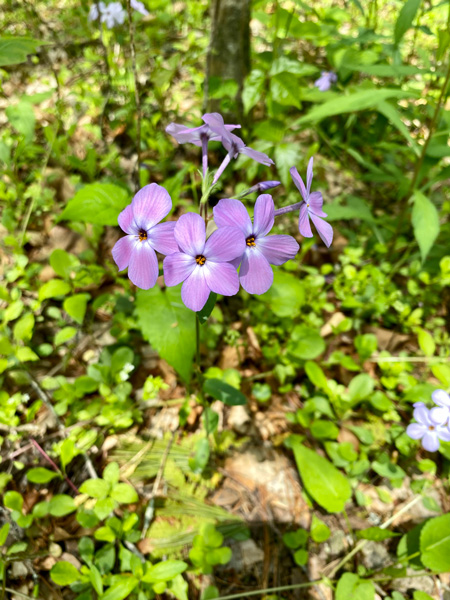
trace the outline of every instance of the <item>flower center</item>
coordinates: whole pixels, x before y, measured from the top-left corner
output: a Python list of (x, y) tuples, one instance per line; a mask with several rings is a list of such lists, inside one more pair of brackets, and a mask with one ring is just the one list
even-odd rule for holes
[(434, 426), (430, 426), (427, 428), (431, 431), (434, 431), (435, 429), (435, 427)]
[(307, 203), (307, 207), (311, 206), (309, 205), (311, 204)]
[(138, 232), (138, 237), (140, 242), (147, 240), (147, 233), (144, 229), (140, 229), (139, 234)]
[(204, 265), (206, 261), (206, 257), (202, 255), (197, 255), (195, 259), (198, 265), (202, 266)]
[(255, 236), (253, 234), (246, 239), (246, 242), (247, 246), (252, 247), (256, 246), (255, 240)]

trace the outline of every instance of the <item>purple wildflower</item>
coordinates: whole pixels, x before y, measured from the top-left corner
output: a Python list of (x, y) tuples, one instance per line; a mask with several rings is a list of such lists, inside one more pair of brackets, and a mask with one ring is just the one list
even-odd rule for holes
[(413, 423), (408, 426), (406, 432), (409, 437), (416, 440), (421, 439), (422, 446), (426, 451), (434, 452), (438, 450), (440, 445), (440, 440), (445, 441), (450, 441), (450, 432), (448, 428), (441, 424), (437, 424), (430, 416), (430, 412), (427, 408), (424, 403), (419, 402), (414, 404), (415, 407), (413, 415), (417, 423)]
[(158, 223), (171, 211), (172, 202), (168, 192), (162, 187), (153, 183), (142, 188), (134, 197), (131, 204), (126, 207), (119, 215), (118, 222), (121, 228), (127, 235), (119, 240), (113, 248), (112, 254), (120, 272), (128, 266), (128, 277), (138, 288), (149, 289), (155, 285), (159, 272), (156, 251), (167, 255), (178, 251), (178, 246), (174, 237), (175, 222)]
[(450, 417), (450, 397), (448, 393), (441, 389), (435, 390), (432, 394), (432, 399), (437, 406), (431, 408), (430, 412), (430, 416), (432, 420), (438, 424), (442, 424), (447, 423)]
[(258, 193), (264, 192), (279, 186), (281, 182), (277, 181), (265, 181), (257, 184), (246, 190), (239, 195), (239, 197), (244, 197), (255, 192)]
[(205, 221), (197, 214), (189, 213), (181, 216), (175, 226), (174, 235), (180, 250), (166, 257), (163, 264), (165, 282), (167, 286), (175, 286), (184, 281), (181, 292), (182, 300), (187, 307), (194, 311), (200, 311), (208, 300), (210, 291), (227, 296), (235, 295), (239, 289), (239, 278), (235, 267), (229, 262), (242, 254), (245, 248), (245, 238), (241, 231), (236, 228), (227, 227), (214, 231), (206, 241)]
[[(166, 132), (171, 135), (181, 144), (188, 143), (192, 143), (200, 147), (202, 146), (202, 140), (206, 138), (206, 141), (221, 141), (221, 136), (210, 129), (210, 127), (206, 124), (194, 128), (190, 128), (180, 124), (172, 123), (166, 127)], [(224, 125), (226, 132), (231, 131), (236, 128), (240, 128), (240, 125)], [(209, 113), (212, 115), (222, 118), (218, 113)], [(209, 115), (204, 115), (204, 117)]]
[(290, 169), (290, 173), (293, 180), (303, 199), (300, 207), (299, 222), (299, 230), (303, 237), (313, 237), (309, 219), (312, 220), (321, 238), (327, 247), (330, 247), (333, 239), (333, 230), (331, 226), (322, 219), (328, 215), (322, 211), (323, 201), (321, 192), (310, 192), (311, 185), (313, 177), (313, 157), (311, 157), (307, 169), (307, 184), (306, 188), (295, 166)]
[(328, 91), (331, 87), (333, 83), (337, 82), (337, 76), (334, 72), (330, 72), (322, 71), (321, 73), (321, 77), (314, 82), (315, 87), (316, 87), (321, 91)]
[(144, 16), (148, 16), (150, 14), (145, 7), (143, 3), (138, 0), (130, 0), (130, 4), (132, 8)]
[(269, 289), (273, 281), (273, 272), (270, 265), (280, 265), (295, 257), (299, 249), (299, 245), (294, 238), (288, 235), (267, 235), (274, 225), (274, 205), (272, 197), (268, 194), (263, 194), (258, 197), (255, 204), (253, 224), (243, 203), (235, 199), (222, 199), (213, 209), (215, 222), (220, 229), (231, 227), (239, 228), (245, 236), (246, 244), (243, 252), (232, 263), (237, 267), (241, 265), (239, 273), (240, 282), (245, 290), (252, 294), (263, 294)]
[(246, 146), (242, 139), (226, 130), (226, 127), (220, 114), (216, 113), (211, 113), (203, 116), (203, 119), (210, 129), (220, 136), (224, 147), (227, 151), (227, 154), (214, 177), (213, 183), (216, 183), (222, 173), (232, 158), (237, 158), (239, 154), (243, 154), (256, 161), (267, 166), (271, 166), (275, 163), (265, 154)]

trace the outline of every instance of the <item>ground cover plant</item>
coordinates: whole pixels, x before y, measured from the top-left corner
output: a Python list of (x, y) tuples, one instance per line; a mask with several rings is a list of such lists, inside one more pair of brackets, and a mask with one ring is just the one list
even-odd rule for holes
[(437, 0), (212, 1), (124, 0), (117, 2), (5, 0), (1, 22), (0, 233), (0, 598), (112, 600), (241, 598), (347, 600), (440, 600), (450, 597), (450, 258), (449, 147), (450, 13), (448, 2)]

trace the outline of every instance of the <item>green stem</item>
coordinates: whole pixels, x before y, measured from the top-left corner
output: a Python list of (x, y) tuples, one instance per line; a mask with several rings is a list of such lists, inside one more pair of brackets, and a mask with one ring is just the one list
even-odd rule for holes
[(134, 26), (132, 16), (131, 0), (127, 0), (128, 23), (129, 27), (130, 44), (132, 68), (134, 83), (134, 93), (136, 108), (136, 135), (137, 157), (137, 161), (135, 173), (135, 181), (136, 191), (138, 191), (140, 187), (141, 150), (141, 108), (139, 88), (139, 83), (137, 74), (136, 59), (136, 55), (134, 33)]
[(438, 118), (440, 110), (446, 96), (448, 84), (450, 79), (450, 57), (449, 60), (445, 80), (428, 129), (428, 133), (420, 155), (415, 167), (414, 173), (406, 194), (403, 199), (403, 206), (401, 210), (395, 231), (390, 243), (389, 249), (390, 253), (394, 249), (396, 241), (401, 229), (406, 213), (408, 205), (408, 201), (414, 191), (426, 153), (427, 149), (432, 137)]
[(270, 593), (280, 592), (310, 587), (321, 583), (325, 583), (329, 580), (325, 579), (320, 579), (309, 582), (284, 586), (281, 586), (259, 590), (242, 592), (240, 593), (225, 596), (221, 596), (216, 600), (242, 600), (243, 597), (247, 597), (260, 595), (264, 595)]

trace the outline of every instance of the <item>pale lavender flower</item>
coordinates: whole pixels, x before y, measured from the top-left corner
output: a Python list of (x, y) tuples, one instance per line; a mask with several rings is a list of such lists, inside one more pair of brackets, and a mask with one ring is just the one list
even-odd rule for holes
[(113, 248), (112, 254), (120, 272), (128, 266), (128, 277), (138, 288), (149, 289), (155, 285), (159, 272), (157, 259), (155, 251), (168, 255), (179, 250), (174, 237), (175, 222), (158, 223), (171, 211), (172, 203), (169, 193), (161, 186), (153, 183), (142, 188), (134, 197), (131, 204), (126, 207), (119, 215), (118, 222), (121, 228), (127, 235), (119, 240)]
[(101, 1), (97, 4), (93, 4), (90, 9), (88, 18), (90, 21), (97, 20), (99, 16), (99, 14), (102, 14), (105, 9), (105, 3)]
[[(200, 147), (202, 146), (202, 140), (205, 139), (208, 141), (221, 141), (221, 136), (210, 129), (210, 127), (206, 124), (194, 128), (190, 128), (180, 124), (172, 123), (166, 127), (166, 132), (171, 135), (181, 144), (188, 143), (192, 143)], [(224, 124), (224, 128), (228, 131), (241, 127), (240, 125)], [(210, 113), (213, 115), (218, 115), (218, 113)], [(209, 115), (204, 115), (205, 117)]]
[(253, 224), (243, 203), (235, 199), (223, 199), (213, 208), (214, 220), (220, 232), (222, 228), (235, 227), (240, 229), (245, 237), (246, 245), (242, 254), (232, 261), (236, 268), (240, 265), (239, 277), (242, 287), (251, 294), (263, 294), (269, 289), (273, 281), (273, 272), (270, 265), (280, 265), (295, 257), (299, 249), (299, 245), (294, 238), (288, 235), (268, 235), (274, 224), (274, 205), (272, 197), (268, 194), (263, 194), (258, 197), (255, 204)]
[(333, 83), (337, 82), (337, 75), (332, 72), (321, 71), (321, 77), (314, 82), (315, 87), (316, 87), (321, 91), (328, 91), (331, 87)]
[(222, 116), (217, 113), (211, 113), (203, 116), (203, 119), (210, 129), (220, 136), (224, 147), (227, 151), (227, 154), (215, 175), (213, 182), (215, 184), (232, 158), (237, 158), (239, 154), (243, 154), (256, 161), (267, 166), (271, 166), (275, 163), (265, 154), (246, 146), (242, 139), (226, 130)]
[(303, 237), (313, 237), (309, 219), (312, 220), (321, 238), (327, 247), (330, 247), (333, 239), (333, 228), (322, 218), (328, 215), (322, 211), (323, 201), (321, 192), (310, 192), (311, 185), (313, 177), (313, 157), (311, 157), (307, 169), (307, 183), (306, 188), (295, 166), (290, 169), (290, 173), (293, 180), (303, 199), (303, 201), (300, 206), (299, 223), (299, 230)]
[(450, 441), (450, 432), (448, 428), (441, 424), (436, 424), (436, 422), (432, 420), (429, 409), (424, 405), (426, 404), (420, 402), (414, 404), (415, 408), (414, 409), (413, 416), (417, 423), (413, 423), (408, 426), (406, 432), (409, 437), (416, 440), (420, 439), (423, 447), (426, 451), (434, 452), (438, 450), (440, 445), (440, 441)]
[(108, 29), (112, 28), (116, 25), (120, 25), (124, 23), (126, 17), (126, 13), (120, 2), (110, 2), (101, 12), (101, 22), (105, 24)]
[(230, 296), (235, 295), (239, 289), (239, 278), (235, 267), (229, 262), (242, 254), (245, 248), (245, 239), (243, 233), (235, 227), (224, 227), (213, 232), (207, 240), (204, 221), (198, 214), (189, 213), (181, 216), (177, 222), (174, 231), (175, 238), (180, 250), (166, 257), (163, 264), (165, 282), (167, 286), (175, 286), (184, 281), (181, 291), (182, 300), (187, 307), (196, 312), (201, 310), (207, 301), (211, 291), (221, 295)]
[(132, 8), (144, 16), (148, 16), (150, 14), (145, 7), (143, 3), (138, 0), (130, 0), (130, 4)]
[(430, 416), (432, 420), (438, 424), (444, 424), (448, 422), (450, 417), (450, 397), (448, 393), (441, 389), (434, 391), (431, 396), (433, 401), (437, 406), (430, 409)]

